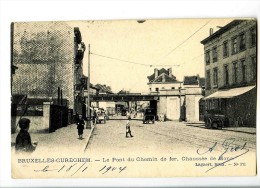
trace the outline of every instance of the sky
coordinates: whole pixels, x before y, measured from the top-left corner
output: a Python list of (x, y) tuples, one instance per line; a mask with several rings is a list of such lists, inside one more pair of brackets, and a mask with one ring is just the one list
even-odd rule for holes
[[(210, 27), (215, 33), (219, 28), (216, 26), (224, 26), (234, 19), (166, 19), (164, 20), (147, 20), (142, 23), (138, 23), (137, 20), (119, 20), (97, 21), (75, 21), (67, 23), (73, 27), (79, 27), (82, 36), (82, 40), (86, 45), (85, 55), (83, 61), (83, 72), (87, 77), (88, 73), (88, 46), (90, 43), (90, 50), (92, 54), (90, 56), (90, 79), (91, 83), (95, 84), (99, 83), (111, 86), (113, 92), (117, 92), (122, 89), (127, 90), (133, 93), (144, 93), (149, 91), (147, 76), (153, 74), (155, 68), (172, 68), (172, 72), (178, 81), (183, 81), (184, 76), (198, 75), (204, 78), (204, 46), (199, 42), (208, 37)], [(115, 60), (116, 59), (130, 61), (131, 63)], [(112, 58), (106, 58), (95, 55), (96, 54)]]

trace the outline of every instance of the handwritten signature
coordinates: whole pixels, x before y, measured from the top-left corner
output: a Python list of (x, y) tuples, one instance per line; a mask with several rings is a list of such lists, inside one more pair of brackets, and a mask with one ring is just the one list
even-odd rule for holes
[[(49, 172), (53, 172), (54, 171), (59, 173), (63, 172), (70, 173), (71, 171), (71, 176), (73, 176), (78, 173), (82, 173), (86, 171), (89, 168), (87, 167), (86, 162), (80, 165), (78, 164), (80, 163), (75, 163), (71, 165), (64, 165), (59, 168), (55, 169), (48, 165), (47, 165), (43, 168), (38, 170), (34, 170), (34, 172), (43, 172), (45, 173)], [(102, 175), (107, 173), (112, 172), (120, 173), (126, 170), (127, 168), (127, 166), (123, 166), (115, 167), (117, 166), (104, 165), (98, 170)]]
[[(197, 154), (202, 155), (209, 153), (211, 153), (216, 150), (216, 146), (219, 145), (222, 153), (221, 154), (218, 158), (220, 160), (227, 159), (217, 165), (210, 168), (205, 172), (207, 172), (219, 166), (224, 166), (224, 164), (240, 157), (246, 154), (249, 150), (250, 149), (246, 148), (247, 142), (245, 142), (241, 145), (235, 144), (235, 138), (230, 138), (225, 140), (224, 140), (222, 144), (220, 144), (217, 142), (216, 142), (211, 146), (208, 148), (201, 148), (197, 149)], [(234, 156), (225, 158), (226, 154), (232, 154), (231, 153), (236, 155)]]

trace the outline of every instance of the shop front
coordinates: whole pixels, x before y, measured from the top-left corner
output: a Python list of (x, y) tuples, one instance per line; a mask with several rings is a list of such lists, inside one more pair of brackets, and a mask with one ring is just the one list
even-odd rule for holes
[(214, 115), (220, 115), (224, 116), (224, 126), (238, 127), (239, 126), (256, 127), (256, 86), (248, 86), (246, 87), (234, 88), (230, 89), (220, 90), (204, 98), (205, 104), (206, 114), (210, 114), (210, 116), (214, 117)]

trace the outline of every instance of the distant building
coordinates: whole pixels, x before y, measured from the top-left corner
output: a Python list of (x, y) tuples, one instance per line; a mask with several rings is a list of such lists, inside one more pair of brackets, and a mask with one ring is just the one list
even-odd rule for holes
[(159, 70), (154, 68), (154, 73), (147, 77), (149, 81), (148, 85), (151, 95), (158, 95), (157, 99), (153, 101), (150, 101), (150, 106), (157, 109), (158, 116), (165, 115), (168, 120), (192, 121), (194, 122), (200, 120), (200, 113), (199, 102), (202, 97), (202, 89), (201, 85), (203, 84), (203, 79), (198, 76), (192, 76), (188, 77), (188, 76), (184, 77), (184, 82), (178, 81), (172, 73), (172, 68), (167, 69), (163, 68)]
[(98, 94), (113, 94), (113, 93), (110, 86), (108, 86), (104, 84), (96, 84), (95, 87), (99, 90)]
[(241, 126), (239, 125), (255, 126), (256, 120), (256, 84), (257, 56), (256, 51), (257, 47), (256, 32), (256, 20), (248, 19), (243, 20), (235, 20), (226, 25), (200, 42), (204, 45), (205, 57), (205, 66), (206, 86), (205, 90), (206, 110), (216, 111), (216, 113), (221, 113), (227, 116), (227, 120), (226, 124), (232, 126)]
[[(113, 115), (115, 114), (115, 110), (116, 104), (115, 102), (103, 101), (101, 101), (91, 104), (97, 107), (102, 108), (106, 111), (108, 115)], [(113, 94), (113, 93), (110, 86), (108, 86), (105, 84), (97, 84), (93, 87), (97, 88), (97, 95), (104, 95)]]
[(186, 87), (191, 87), (198, 86), (202, 88), (205, 88), (205, 78), (200, 78), (200, 76), (198, 75), (194, 76), (184, 76), (183, 82), (183, 86)]
[(163, 68), (159, 70), (158, 69), (154, 69), (154, 73), (151, 75), (147, 77), (149, 81), (148, 83), (149, 89), (151, 93), (154, 92), (158, 92), (162, 90), (166, 90), (177, 89), (182, 86), (182, 82), (176, 80), (176, 78), (173, 74), (172, 76), (172, 68), (170, 68), (167, 70)]

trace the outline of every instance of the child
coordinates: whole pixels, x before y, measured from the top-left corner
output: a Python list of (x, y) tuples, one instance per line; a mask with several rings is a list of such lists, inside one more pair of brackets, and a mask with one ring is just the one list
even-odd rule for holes
[(80, 116), (79, 121), (77, 123), (77, 127), (78, 131), (79, 139), (83, 139), (83, 138), (82, 135), (83, 137), (83, 132), (85, 123), (82, 117), (83, 116)]
[(18, 134), (16, 138), (15, 150), (18, 152), (33, 152), (36, 148), (37, 147), (32, 144), (30, 134), (28, 132), (30, 125), (30, 120), (26, 118), (21, 118), (18, 123), (20, 128), (20, 132)]
[(130, 124), (131, 117), (128, 117), (128, 120), (126, 126), (126, 136), (127, 138), (129, 133), (130, 137), (133, 137), (131, 133)]

